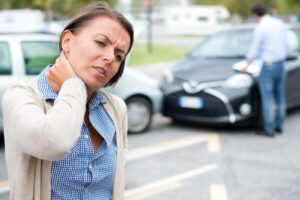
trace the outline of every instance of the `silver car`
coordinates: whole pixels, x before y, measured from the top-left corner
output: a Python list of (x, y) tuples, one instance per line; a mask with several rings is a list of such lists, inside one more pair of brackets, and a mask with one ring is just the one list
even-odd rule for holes
[[(48, 63), (53, 63), (59, 54), (58, 43), (58, 36), (49, 34), (31, 34), (0, 34), (0, 101), (5, 90), (14, 83), (20, 80), (30, 79), (37, 75)], [(138, 133), (146, 131), (149, 127), (151, 123), (153, 114), (160, 111), (162, 96), (157, 83), (155, 80), (135, 70), (126, 68), (122, 77), (119, 81), (116, 86), (105, 89), (124, 99), (128, 107), (128, 126), (129, 132)], [(2, 132), (3, 128), (2, 109), (0, 105), (0, 131)]]

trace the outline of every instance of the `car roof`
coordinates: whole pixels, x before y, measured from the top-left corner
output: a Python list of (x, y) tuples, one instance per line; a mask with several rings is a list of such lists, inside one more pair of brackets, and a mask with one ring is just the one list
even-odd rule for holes
[[(254, 29), (257, 25), (257, 23), (245, 23), (247, 24), (242, 24), (229, 26), (227, 27), (220, 31), (224, 31), (239, 30), (249, 30)], [(296, 29), (300, 29), (300, 24), (296, 23), (294, 24), (288, 23), (290, 24), (286, 24), (287, 28)]]
[(58, 40), (59, 38), (59, 36), (55, 34), (41, 32), (37, 32), (29, 33), (25, 32), (27, 33), (0, 33), (0, 39), (4, 40), (7, 39), (18, 39), (22, 40), (33, 39), (38, 40), (36, 39), (49, 40)]

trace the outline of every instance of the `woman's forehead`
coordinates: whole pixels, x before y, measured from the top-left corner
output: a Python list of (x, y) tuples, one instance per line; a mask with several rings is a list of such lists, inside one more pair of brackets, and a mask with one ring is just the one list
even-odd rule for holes
[(130, 38), (129, 34), (125, 28), (120, 24), (120, 22), (115, 19), (105, 16), (101, 16), (93, 19), (87, 24), (83, 27), (82, 32), (87, 32), (93, 36), (91, 37), (98, 37), (102, 36), (107, 38), (108, 39), (113, 43), (119, 43), (122, 47), (123, 45), (125, 50), (129, 48)]

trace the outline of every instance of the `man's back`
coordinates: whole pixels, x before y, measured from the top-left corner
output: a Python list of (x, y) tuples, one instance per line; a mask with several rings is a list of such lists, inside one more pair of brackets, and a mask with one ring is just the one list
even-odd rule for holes
[(273, 61), (284, 60), (286, 56), (287, 52), (287, 43), (286, 28), (283, 22), (276, 18), (269, 15), (266, 15), (262, 17), (262, 18), (255, 31), (255, 35), (261, 37), (261, 56), (264, 61)]

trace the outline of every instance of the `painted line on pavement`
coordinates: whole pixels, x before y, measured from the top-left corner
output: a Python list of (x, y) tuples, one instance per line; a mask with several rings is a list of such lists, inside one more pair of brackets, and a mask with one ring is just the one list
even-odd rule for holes
[(141, 193), (134, 195), (131, 196), (126, 198), (126, 200), (141, 200), (149, 198), (168, 191), (173, 190), (175, 189), (183, 186), (183, 183), (179, 182), (176, 182), (169, 184), (152, 190)]
[(228, 195), (226, 186), (222, 184), (214, 184), (210, 186), (210, 194), (211, 200), (228, 200)]
[(3, 180), (5, 181), (0, 181), (0, 194), (7, 193), (9, 192), (10, 188), (9, 189), (9, 184), (8, 180)]
[[(129, 161), (157, 154), (176, 149), (182, 148), (196, 144), (204, 142), (208, 142), (212, 147), (219, 145), (213, 145), (213, 143), (219, 141), (215, 138), (219, 136), (209, 137), (208, 134), (202, 134), (200, 135), (192, 135), (172, 140), (170, 140), (156, 144), (153, 144), (138, 148), (131, 150), (129, 150), (128, 159)], [(213, 140), (211, 141), (208, 140)]]
[(136, 195), (142, 194), (148, 192), (146, 193), (153, 191), (157, 191), (157, 188), (165, 187), (167, 185), (171, 184), (192, 178), (209, 172), (214, 170), (218, 169), (218, 165), (214, 164), (210, 164), (212, 165), (207, 165), (190, 171), (176, 175), (173, 176), (168, 178), (157, 181), (144, 185), (140, 186), (136, 188), (130, 189), (125, 192), (125, 197), (128, 198), (129, 198)]
[(208, 138), (208, 151), (211, 153), (219, 153), (221, 149), (221, 146), (220, 139), (219, 135), (215, 133), (210, 133), (212, 134), (206, 134), (206, 135)]

